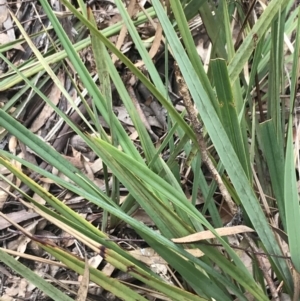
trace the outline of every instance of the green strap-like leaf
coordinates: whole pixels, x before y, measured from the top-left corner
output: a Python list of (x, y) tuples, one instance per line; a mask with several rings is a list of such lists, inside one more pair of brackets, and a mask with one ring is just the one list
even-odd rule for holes
[(8, 266), (13, 270), (15, 271), (27, 280), (41, 290), (48, 296), (54, 300), (67, 301), (73, 301), (73, 299), (69, 297), (64, 293), (59, 290), (48, 282), (43, 279), (40, 277), (34, 272), (6, 253), (2, 250), (0, 248), (0, 261), (7, 265)]
[[(227, 135), (203, 87), (201, 82), (198, 77), (167, 17), (159, 1), (153, 0), (152, 2), (165, 33), (168, 37), (168, 40), (173, 51), (173, 54), (178, 64), (201, 117), (221, 160), (225, 167), (228, 174), (253, 225), (264, 245), (267, 251), (271, 254), (282, 255), (282, 253), (266, 219), (254, 192), (229, 140)], [(292, 277), (287, 263), (278, 258), (274, 258), (275, 263), (290, 291), (292, 291)], [(279, 9), (280, 6), (276, 7), (275, 8)]]

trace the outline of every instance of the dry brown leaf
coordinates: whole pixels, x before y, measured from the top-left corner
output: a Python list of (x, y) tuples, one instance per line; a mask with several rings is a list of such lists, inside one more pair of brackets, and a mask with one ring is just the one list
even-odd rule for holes
[(97, 268), (98, 268), (99, 264), (102, 262), (103, 258), (98, 254), (98, 255), (91, 257), (88, 262), (90, 267)]
[[(35, 235), (39, 238), (40, 238), (46, 241), (52, 242), (57, 244), (58, 242), (58, 238), (56, 238), (55, 234), (50, 231), (44, 230), (45, 229), (38, 230), (38, 226), (37, 225)], [(46, 251), (42, 248), (40, 244), (33, 240), (31, 240), (28, 245), (28, 249), (31, 250), (32, 253), (37, 256), (42, 257), (46, 254)], [(47, 224), (42, 225), (45, 227)]]
[(24, 277), (23, 279), (21, 279), (19, 286), (18, 297), (23, 299), (24, 298), (26, 297), (27, 288), (29, 283)]
[(18, 155), (18, 156), (20, 159), (24, 159), (28, 162), (36, 166), (38, 165), (35, 154), (32, 153), (29, 148), (25, 146), (26, 145), (19, 141), (19, 145), (21, 149), (21, 151)]
[(102, 271), (106, 276), (111, 276), (113, 272), (115, 269), (115, 267), (111, 264), (107, 263), (109, 264), (106, 264), (104, 268), (103, 267)]
[(151, 136), (155, 141), (159, 140), (158, 136), (153, 132), (149, 123), (147, 119), (146, 118), (144, 111), (141, 108), (141, 106), (137, 98), (134, 90), (132, 86), (128, 85), (127, 88), (129, 95), (141, 119), (147, 130)]
[[(41, 262), (34, 262), (34, 269), (32, 270), (35, 274), (43, 279), (45, 278), (45, 276), (47, 269), (47, 265), (45, 263)], [(29, 293), (33, 294), (31, 293), (36, 289), (36, 285), (30, 282), (29, 282), (27, 286), (27, 294)]]
[(145, 248), (143, 249), (135, 250), (128, 252), (132, 255), (139, 260), (143, 262), (149, 266), (151, 270), (162, 277), (165, 281), (170, 283), (170, 280), (168, 274), (168, 263), (153, 250), (153, 249), (149, 248)]
[[(138, 260), (139, 260), (148, 265), (149, 267), (157, 265), (168, 265), (168, 263), (158, 254), (151, 248), (144, 248), (142, 249), (137, 249), (129, 251), (130, 254)], [(198, 249), (185, 249), (185, 251), (198, 258), (199, 257), (203, 257), (204, 253)]]
[(0, 274), (3, 275), (7, 276), (8, 278), (12, 278), (13, 276), (4, 266), (0, 266)]
[[(18, 161), (13, 159), (11, 162), (11, 163), (15, 168), (21, 172), (22, 172), (22, 163)], [(18, 187), (20, 187), (22, 181), (17, 176), (16, 178), (15, 185)]]
[[(207, 230), (183, 237), (179, 238), (175, 238), (171, 240), (175, 243), (187, 243), (204, 240), (215, 238), (215, 235), (209, 230)], [(248, 227), (243, 225), (239, 225), (239, 226), (228, 227), (218, 228), (214, 230), (221, 236), (225, 236), (243, 233), (250, 232), (254, 232), (254, 230)]]
[[(27, 245), (30, 241), (31, 239), (28, 237), (24, 235), (20, 235), (16, 240), (11, 241), (7, 244), (7, 248), (11, 250), (15, 250), (21, 253), (24, 253), (27, 247)], [(35, 233), (35, 231), (38, 221), (34, 221), (36, 222), (33, 222), (26, 227), (23, 228), (31, 234)]]
[(38, 243), (32, 240), (30, 240), (28, 244), (28, 250), (30, 250), (30, 252), (39, 257), (42, 257), (46, 252), (41, 247)]
[(122, 122), (127, 125), (133, 125), (133, 123), (125, 107), (126, 106), (115, 106), (114, 109), (118, 117), (116, 118)]
[[(0, 45), (3, 44), (9, 43), (10, 42), (14, 40), (14, 39), (7, 34), (5, 33), (0, 33)], [(12, 48), (19, 50), (24, 51), (24, 49), (21, 44), (15, 44)]]
[[(151, 260), (158, 263), (166, 263), (164, 259), (159, 256), (153, 249), (149, 248), (145, 248), (145, 249), (129, 251), (130, 254), (132, 251), (132, 255), (137, 259), (140, 260), (149, 265), (151, 264)], [(203, 252), (198, 249), (185, 249), (185, 251), (198, 258), (198, 257), (202, 257), (204, 254)]]
[[(244, 295), (246, 299), (246, 300), (251, 301), (255, 301), (255, 297), (250, 293), (246, 292), (245, 294), (244, 292)], [(240, 301), (240, 299), (238, 298), (233, 301)]]
[(0, 25), (2, 25), (6, 20), (8, 16), (8, 14), (7, 1), (5, 0), (0, 0)]
[(5, 291), (8, 296), (11, 296), (18, 297), (17, 300), (25, 298), (27, 290), (28, 282), (24, 278), (14, 277), (13, 280), (10, 281), (11, 285), (8, 289), (7, 287)]
[[(46, 122), (53, 113), (54, 110), (49, 106), (51, 105), (46, 104), (43, 108), (43, 109), (40, 113), (34, 120), (30, 128), (30, 130), (34, 133), (36, 133), (41, 127), (45, 125)], [(56, 106), (58, 103), (61, 95), (61, 91), (57, 85), (53, 85), (48, 97), (52, 103)], [(60, 72), (57, 76), (60, 81), (64, 81), (64, 76), (63, 72)]]
[(238, 240), (236, 236), (229, 236), (228, 239), (229, 244), (232, 245), (238, 246), (240, 249), (235, 250), (235, 252), (239, 257), (242, 262), (249, 272), (251, 275), (252, 273), (253, 260), (252, 258), (246, 250), (249, 248), (249, 244), (247, 240), (243, 238), (241, 241)]
[(62, 156), (74, 166), (79, 169), (83, 169), (84, 167), (84, 165), (81, 159), (81, 154), (79, 151), (76, 155), (76, 157), (72, 157), (63, 155)]
[(86, 176), (92, 181), (94, 181), (95, 178), (94, 175), (93, 171), (89, 163), (90, 162), (86, 162), (88, 161), (83, 157), (83, 163), (85, 171)]
[[(42, 205), (46, 204), (46, 203), (45, 199), (36, 193), (34, 193), (33, 198), (35, 201)], [(51, 184), (49, 183), (45, 183), (45, 182), (40, 185), (40, 186), (44, 188), (47, 191), (49, 191)]]
[[(14, 212), (6, 214), (7, 217), (12, 220), (16, 223), (18, 223), (34, 218), (38, 216), (39, 215), (33, 212), (29, 212), (25, 210), (21, 210), (21, 211)], [(10, 226), (12, 224), (0, 216), (0, 230), (2, 230)]]
[[(151, 108), (143, 104), (140, 104), (142, 110), (150, 126), (154, 126), (158, 128), (163, 128), (159, 121), (157, 120), (156, 116), (153, 115), (153, 112)], [(133, 126), (133, 123), (125, 107), (126, 106), (115, 106), (114, 109), (115, 112), (117, 112), (117, 118), (122, 122), (127, 125)]]
[(131, 133), (129, 137), (132, 141), (136, 141), (138, 137), (138, 133), (135, 129), (134, 127), (128, 127), (128, 129)]
[(89, 151), (89, 147), (82, 137), (78, 135), (73, 135), (70, 140), (70, 145), (76, 150), (85, 153)]
[(95, 162), (90, 163), (90, 166), (94, 174), (97, 172), (101, 171), (103, 168), (103, 161), (99, 158), (94, 161)]
[[(156, 29), (156, 30), (153, 42), (149, 51), (149, 56), (153, 59), (159, 49), (160, 45), (161, 45), (162, 37), (162, 28), (160, 24), (157, 24)], [(140, 61), (134, 65), (137, 67), (138, 68), (144, 65), (144, 61)]]
[(60, 235), (61, 240), (60, 242), (60, 246), (64, 248), (67, 248), (74, 244), (75, 240), (75, 238), (71, 236), (70, 235), (70, 234), (65, 231), (63, 231)]
[(139, 221), (148, 226), (155, 226), (155, 224), (146, 212), (141, 208), (134, 212), (132, 216), (135, 220)]
[[(110, 26), (122, 21), (122, 18), (121, 13), (120, 15), (117, 11), (113, 17), (112, 16), (108, 23), (108, 26)], [(115, 44), (116, 39), (116, 38), (117, 37), (113, 36), (109, 39), (112, 41), (114, 41)]]
[(11, 171), (9, 170), (4, 166), (0, 166), (0, 174), (5, 176), (6, 175), (11, 174)]
[[(8, 195), (8, 193), (4, 190), (9, 190), (10, 186), (10, 184), (9, 184), (5, 181), (0, 180), (0, 187), (3, 189), (0, 189), (0, 211), (1, 211), (7, 199)], [(14, 175), (12, 174), (10, 174), (6, 176), (6, 179), (9, 181), (13, 181), (14, 177)], [(0, 226), (1, 228), (1, 223), (2, 219), (0, 217)]]
[[(4, 21), (3, 26), (6, 30), (6, 32), (11, 42), (16, 40), (15, 29), (13, 25), (13, 21), (12, 20), (11, 15), (8, 15), (7, 19)], [(13, 47), (13, 48), (18, 49), (22, 51), (24, 51), (24, 48), (20, 45), (22, 44), (18, 44)]]
[(11, 285), (10, 287), (6, 287), (5, 291), (7, 296), (20, 296), (25, 295), (25, 292), (22, 291), (21, 283), (22, 279), (19, 277), (12, 277), (14, 278), (10, 280)]
[(204, 256), (204, 253), (198, 249), (185, 249), (185, 251), (186, 251), (195, 257), (198, 257), (196, 258)]
[[(120, 32), (116, 43), (115, 44), (116, 48), (119, 50), (121, 49), (121, 45), (122, 46), (127, 34), (127, 27), (125, 23), (122, 27)], [(136, 10), (135, 8), (136, 6), (136, 0), (131, 0), (128, 6), (127, 12), (128, 12), (129, 17), (132, 17), (134, 14)], [(114, 54), (112, 54), (112, 60), (114, 64), (118, 59), (118, 57)]]
[(14, 298), (8, 295), (2, 295), (4, 296), (0, 297), (0, 301), (14, 301)]
[(9, 145), (8, 143), (9, 150), (12, 154), (16, 154), (16, 151), (18, 142), (16, 137), (15, 136), (11, 136), (11, 138), (9, 140)]

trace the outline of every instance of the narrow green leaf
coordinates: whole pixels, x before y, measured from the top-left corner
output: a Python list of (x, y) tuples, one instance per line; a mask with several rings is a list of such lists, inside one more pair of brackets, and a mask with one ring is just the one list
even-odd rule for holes
[[(295, 48), (293, 61), (292, 78), (289, 121), (288, 124), (288, 135), (286, 153), (285, 171), (284, 182), (285, 210), (286, 216), (287, 232), (292, 261), (296, 270), (300, 273), (300, 260), (299, 256), (300, 252), (300, 238), (299, 234), (300, 222), (300, 218), (299, 197), (296, 177), (293, 141), (293, 116), (295, 97), (298, 85), (299, 69), (300, 38), (300, 10), (298, 13), (298, 22), (297, 27)], [(299, 155), (297, 155), (297, 156), (299, 160)]]
[[(167, 36), (175, 58), (178, 64), (202, 119), (214, 145), (239, 196), (248, 215), (254, 227), (268, 252), (272, 254), (282, 255), (281, 251), (262, 210), (254, 192), (229, 140), (225, 131), (213, 107), (208, 98), (204, 88), (199, 80), (195, 71), (173, 29), (159, 1), (153, 0), (152, 3), (157, 13), (157, 15)], [(291, 274), (286, 262), (275, 257), (274, 261), (290, 291), (292, 291), (292, 281)], [(243, 67), (245, 62), (243, 59)]]
[[(181, 2), (178, 0), (174, 0), (170, 2), (171, 4), (172, 10), (176, 19), (179, 30), (188, 54), (192, 64), (199, 78), (203, 79), (203, 85), (216, 111), (219, 112), (219, 106), (213, 90), (210, 83), (209, 79), (205, 76), (202, 75), (205, 74), (205, 71), (199, 55), (195, 46), (194, 38), (193, 38), (186, 19), (184, 13)], [(214, 30), (214, 26), (207, 30)]]
[(276, 19), (272, 22), (271, 33), (271, 45), (269, 73), (268, 87), (267, 114), (268, 119), (272, 119), (274, 123), (276, 132), (277, 139), (280, 145), (284, 145), (283, 143), (284, 139), (283, 135), (285, 118), (286, 117), (281, 115), (285, 113), (284, 106), (281, 106), (281, 102), (280, 97), (284, 92), (285, 87), (283, 81), (283, 68), (284, 62), (283, 58), (284, 48), (283, 44), (284, 40), (285, 10), (282, 13), (279, 11)]
[(300, 238), (299, 234), (300, 224), (300, 217), (299, 198), (297, 184), (295, 168), (294, 161), (293, 140), (292, 123), (289, 124), (287, 145), (286, 154), (285, 170), (284, 183), (285, 207), (286, 217), (287, 233), (289, 240), (289, 245), (292, 261), (296, 270), (300, 273)]
[[(9, 76), (8, 77), (6, 73), (4, 79), (0, 75), (0, 91), (4, 91), (19, 83), (23, 79), (19, 75)], [(58, 62), (68, 57), (68, 54), (64, 48), (62, 50), (53, 54), (49, 54), (45, 57), (45, 61), (49, 64), (53, 64)], [(34, 75), (39, 72), (44, 70), (43, 66), (37, 62), (33, 60), (32, 66), (27, 66), (22, 69), (23, 74), (28, 78)], [(123, 25), (122, 21), (117, 23), (102, 30), (102, 34), (108, 38), (118, 33)], [(90, 38), (86, 38), (74, 44), (73, 46), (76, 52), (78, 52), (87, 47), (91, 44)], [(138, 13), (133, 23), (137, 26), (143, 23), (147, 20), (147, 16), (143, 13)], [(152, 7), (145, 10), (149, 16), (153, 18), (155, 17), (155, 13)], [(0, 45), (0, 53), (5, 52), (5, 45)], [(16, 72), (12, 72), (13, 75)]]
[[(224, 299), (224, 293), (210, 280), (199, 271), (200, 270), (192, 265), (188, 268), (184, 257), (188, 255), (189, 261), (196, 263), (207, 271), (233, 291), (240, 295), (233, 285), (212, 268), (188, 253), (180, 246), (178, 247), (169, 240), (160, 235), (155, 231), (150, 229), (143, 224), (130, 217), (120, 210), (107, 205), (103, 200), (98, 197), (94, 197), (87, 192), (43, 170), (42, 171), (37, 167), (15, 156), (8, 153), (7, 155), (18, 160), (31, 168), (52, 179), (57, 183), (92, 202), (113, 214), (129, 224), (143, 237), (145, 235), (155, 242), (152, 246), (161, 256), (166, 255), (163, 259), (168, 260), (171, 256), (174, 261), (174, 268), (184, 275), (186, 280), (194, 287), (195, 291), (203, 291), (198, 286), (199, 278), (204, 285), (203, 290), (209, 296), (214, 296), (218, 299), (223, 296), (223, 300), (231, 300), (229, 299)], [(73, 211), (67, 206), (51, 195), (41, 187), (5, 160), (0, 157), (0, 162), (16, 175), (34, 191), (44, 199), (66, 218), (59, 217), (56, 213), (41, 205), (31, 198), (23, 193), (20, 189), (14, 187), (30, 201), (43, 211), (52, 216), (60, 220), (99, 243), (110, 248), (116, 252), (115, 257), (118, 254), (122, 256), (139, 267), (144, 268), (139, 264), (136, 259), (129, 255), (113, 242), (106, 240), (107, 236)], [(138, 279), (167, 294), (168, 288), (168, 284), (155, 281), (155, 279), (149, 277), (149, 272), (145, 274), (140, 269), (137, 273)], [(112, 257), (107, 255), (106, 260), (111, 263), (124, 262), (124, 258), (111, 262)], [(178, 300), (181, 301), (182, 296), (186, 296), (187, 292), (181, 291), (179, 295), (177, 290)], [(69, 217), (69, 213), (78, 218), (74, 222)], [(168, 246), (169, 252), (166, 253), (166, 246)]]
[[(14, 136), (16, 137), (30, 148), (40, 155), (43, 159), (56, 168), (62, 172), (70, 179), (74, 181), (78, 185), (96, 195), (98, 195), (98, 187), (94, 184), (77, 169), (70, 162), (65, 159), (57, 152), (50, 146), (42, 141), (39, 137), (35, 135), (16, 120), (9, 115), (0, 108), (0, 126), (2, 126), (10, 132)], [(114, 207), (117, 204), (112, 203)], [(72, 126), (74, 124), (70, 123)], [(81, 177), (76, 176), (80, 175)], [(94, 189), (90, 188), (94, 187)]]
[(259, 124), (258, 138), (259, 144), (262, 150), (267, 162), (268, 167), (274, 193), (278, 206), (280, 214), (281, 219), (285, 230), (286, 230), (286, 219), (284, 201), (284, 156), (283, 152), (282, 147), (277, 139), (277, 136), (275, 131), (275, 127), (274, 123), (270, 120), (266, 121), (266, 122)]
[(242, 44), (237, 51), (231, 62), (229, 63), (228, 70), (229, 75), (231, 83), (235, 82), (246, 63), (249, 59), (253, 51), (256, 47), (261, 38), (264, 37), (265, 32), (269, 29), (271, 23), (279, 10), (284, 8), (288, 4), (289, 0), (274, 0), (269, 3), (267, 7), (255, 24), (252, 29), (244, 40)]
[(220, 108), (220, 117), (223, 127), (227, 134), (245, 172), (249, 179), (250, 171), (247, 162), (248, 162), (247, 157), (249, 153), (245, 148), (241, 133), (240, 124), (238, 119), (238, 115), (236, 109), (236, 105), (232, 92), (227, 70), (226, 61), (219, 59), (215, 59), (217, 60), (212, 60), (211, 65), (212, 71)]
[(199, 8), (199, 12), (202, 20), (205, 25), (208, 35), (214, 46), (216, 54), (216, 56), (225, 59), (227, 59), (227, 53), (225, 47), (223, 36), (222, 37), (223, 31), (223, 26), (222, 22), (218, 22), (216, 18), (217, 17), (212, 14), (212, 10), (208, 2), (206, 2)]
[[(90, 267), (90, 280), (102, 287), (106, 290), (111, 292), (116, 296), (124, 300), (133, 301), (138, 300), (142, 301), (146, 301), (146, 299), (117, 280), (112, 277), (108, 276), (104, 273), (97, 269)], [(82, 275), (84, 272), (84, 260), (80, 259), (74, 255), (63, 250), (56, 246), (54, 246), (44, 243), (38, 244), (49, 253), (57, 259), (65, 264), (73, 270), (78, 273)], [(57, 298), (53, 299), (57, 301)]]
[(73, 299), (72, 299), (52, 285), (51, 284), (40, 277), (35, 273), (15, 259), (0, 249), (0, 260), (27, 280), (31, 283), (33, 284), (46, 294), (48, 296), (54, 300), (67, 301), (73, 301)]
[(132, 62), (113, 45), (103, 34), (103, 33), (98, 31), (90, 22), (83, 18), (71, 4), (65, 0), (62, 0), (63, 4), (86, 26), (106, 45), (106, 47), (110, 49), (133, 73), (146, 87), (158, 100), (167, 110), (172, 117), (176, 121), (196, 144), (196, 139), (194, 134), (190, 127), (187, 124), (173, 106), (155, 87), (147, 78), (144, 74), (137, 69)]

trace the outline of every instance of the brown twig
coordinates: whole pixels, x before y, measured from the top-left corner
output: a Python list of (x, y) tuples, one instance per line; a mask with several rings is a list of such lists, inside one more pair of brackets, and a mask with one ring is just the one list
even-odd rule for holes
[(206, 146), (202, 131), (202, 126), (198, 118), (197, 113), (194, 107), (192, 102), (189, 97), (183, 97), (184, 104), (186, 108), (190, 118), (192, 127), (195, 133), (202, 159), (206, 165), (210, 172), (213, 178), (216, 182), (219, 188), (221, 193), (229, 208), (231, 213), (234, 215), (236, 211), (236, 206), (232, 200), (230, 194), (225, 186), (221, 177), (209, 156)]
[(292, 301), (296, 301), (299, 300), (300, 290), (300, 274), (294, 269), (296, 268), (292, 268), (292, 272), (294, 287), (294, 292)]
[(269, 287), (272, 297), (272, 301), (278, 301), (280, 300), (279, 297), (277, 290), (273, 281), (269, 274), (267, 269), (261, 257), (256, 253), (258, 253), (258, 249), (256, 245), (252, 239), (248, 234), (244, 233), (245, 238), (249, 244), (251, 248), (256, 252), (254, 253), (260, 268)]
[[(242, 34), (245, 28), (247, 23), (250, 19), (250, 15), (253, 10), (256, 3), (256, 0), (252, 0), (252, 1), (248, 9), (247, 13), (240, 30), (236, 39), (236, 41), (234, 46), (235, 52), (241, 44)], [(250, 21), (251, 29), (253, 25)]]
[(195, 133), (199, 148), (202, 160), (207, 167), (211, 174), (213, 178), (216, 182), (222, 195), (224, 199), (227, 204), (231, 214), (233, 215), (237, 212), (237, 207), (231, 198), (231, 196), (223, 182), (221, 177), (214, 165), (211, 159), (207, 150), (205, 140), (203, 136), (202, 129), (202, 125), (199, 119), (198, 120), (198, 115), (190, 96), (189, 90), (182, 75), (176, 62), (174, 64), (174, 71), (177, 83), (179, 87), (178, 92), (182, 97), (185, 106), (191, 121), (191, 125)]

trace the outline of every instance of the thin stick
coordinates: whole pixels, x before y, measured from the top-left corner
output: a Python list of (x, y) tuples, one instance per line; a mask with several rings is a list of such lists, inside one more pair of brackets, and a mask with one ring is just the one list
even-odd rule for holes
[(213, 178), (216, 182), (219, 188), (221, 193), (229, 208), (230, 212), (234, 215), (237, 207), (233, 201), (232, 202), (231, 196), (223, 182), (222, 178), (218, 172), (209, 156), (206, 146), (202, 131), (202, 126), (197, 116), (197, 113), (194, 107), (192, 102), (189, 97), (184, 97), (182, 94), (183, 98), (184, 104), (189, 115), (191, 121), (191, 125), (195, 133), (199, 148), (202, 160), (206, 165), (210, 172)]
[(257, 254), (258, 250), (257, 246), (256, 245), (252, 239), (251, 240), (250, 236), (245, 233), (244, 234), (245, 238), (254, 252), (256, 258), (258, 262), (260, 268), (269, 287), (272, 297), (272, 301), (280, 301), (279, 296), (274, 283), (270, 276), (266, 267), (260, 255)]

